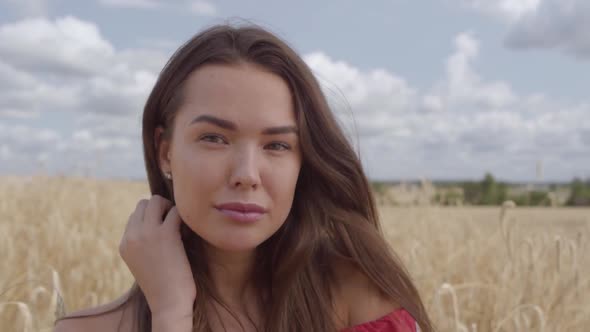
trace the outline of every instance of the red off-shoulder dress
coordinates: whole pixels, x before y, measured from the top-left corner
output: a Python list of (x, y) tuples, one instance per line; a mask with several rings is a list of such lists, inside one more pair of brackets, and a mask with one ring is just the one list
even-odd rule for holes
[(399, 308), (382, 317), (375, 320), (350, 327), (341, 330), (338, 332), (421, 332), (414, 318), (403, 308)]

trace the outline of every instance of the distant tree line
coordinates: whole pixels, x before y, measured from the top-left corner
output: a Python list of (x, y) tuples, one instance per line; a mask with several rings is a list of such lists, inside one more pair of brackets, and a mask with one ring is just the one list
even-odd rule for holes
[[(446, 182), (436, 185), (436, 194), (430, 199), (431, 203), (443, 205), (455, 205), (459, 202), (468, 205), (500, 205), (507, 200), (511, 200), (518, 206), (553, 206), (557, 205), (576, 206), (590, 206), (590, 179), (584, 180), (576, 178), (569, 184), (545, 186), (543, 190), (533, 187), (529, 189), (524, 186), (517, 186), (513, 184), (497, 181), (491, 173), (486, 173), (481, 181)], [(374, 192), (381, 196), (385, 195), (390, 184), (372, 180), (371, 185)], [(558, 192), (560, 197), (558, 202)]]
[(507, 188), (506, 184), (497, 182), (491, 174), (486, 173), (483, 180), (476, 182), (464, 182), (460, 184), (463, 189), (463, 199), (465, 203), (476, 205), (499, 205), (507, 199)]
[[(463, 202), (472, 205), (499, 205), (507, 200), (511, 200), (520, 206), (550, 206), (552, 203), (550, 195), (557, 188), (553, 184), (548, 191), (544, 190), (527, 190), (518, 194), (509, 195), (509, 185), (505, 183), (496, 181), (492, 174), (486, 173), (484, 177), (481, 181), (472, 181), (462, 182), (458, 184), (463, 190)], [(590, 206), (590, 179), (585, 181), (575, 178), (570, 185), (570, 196), (564, 204), (568, 206)], [(438, 195), (436, 199), (439, 203), (444, 204), (447, 202), (457, 200), (456, 193), (450, 193), (454, 197), (449, 197), (445, 195)]]
[(566, 205), (571, 206), (590, 206), (590, 178), (584, 181), (576, 177), (572, 182), (570, 187), (571, 191), (569, 198), (566, 203)]

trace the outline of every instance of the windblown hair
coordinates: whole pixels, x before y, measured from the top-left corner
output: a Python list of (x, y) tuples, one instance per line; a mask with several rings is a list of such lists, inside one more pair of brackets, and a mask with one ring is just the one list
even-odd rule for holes
[[(263, 325), (258, 327), (259, 331), (277, 332), (300, 331), (337, 331), (336, 323), (333, 319), (335, 298), (331, 286), (338, 282), (336, 264), (346, 264), (365, 274), (382, 294), (407, 310), (416, 320), (423, 332), (434, 331), (419, 294), (403, 264), (386, 241), (380, 224), (374, 197), (360, 161), (336, 120), (318, 83), (308, 66), (294, 50), (277, 36), (257, 25), (235, 26), (225, 24), (209, 27), (196, 35), (177, 50), (162, 70), (144, 108), (143, 119), (143, 143), (145, 164), (151, 193), (160, 195), (174, 202), (172, 182), (164, 177), (158, 162), (158, 153), (154, 133), (158, 126), (165, 128), (164, 137), (171, 137), (175, 116), (183, 100), (183, 87), (187, 78), (193, 71), (206, 64), (240, 65), (245, 63), (255, 65), (282, 78), (288, 85), (292, 95), (302, 154), (302, 164), (295, 190), (293, 205), (285, 222), (280, 229), (256, 248), (256, 262), (251, 279), (259, 297), (258, 302), (265, 311)], [(181, 234), (197, 287), (197, 297), (194, 304), (193, 331), (211, 331), (205, 307), (212, 300), (218, 302), (232, 314), (214, 289), (203, 248), (203, 240), (183, 223), (181, 227)], [(135, 325), (137, 332), (151, 331), (151, 314), (144, 295), (136, 282), (132, 286), (130, 299), (136, 300)]]

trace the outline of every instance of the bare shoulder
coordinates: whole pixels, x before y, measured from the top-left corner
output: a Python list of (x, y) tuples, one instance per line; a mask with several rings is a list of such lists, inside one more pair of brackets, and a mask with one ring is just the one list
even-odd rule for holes
[(129, 298), (131, 294), (128, 292), (113, 301), (99, 306), (84, 309), (67, 314), (55, 324), (54, 332), (70, 332), (74, 331), (95, 332), (117, 332), (120, 326), (120, 332), (126, 332), (131, 331), (134, 310), (133, 309), (134, 302)]
[(385, 316), (400, 307), (398, 303), (394, 302), (383, 295), (379, 290), (361, 270), (349, 264), (338, 264), (336, 270), (339, 277), (339, 284), (340, 298), (346, 308), (347, 316), (347, 327), (353, 326), (376, 320)]

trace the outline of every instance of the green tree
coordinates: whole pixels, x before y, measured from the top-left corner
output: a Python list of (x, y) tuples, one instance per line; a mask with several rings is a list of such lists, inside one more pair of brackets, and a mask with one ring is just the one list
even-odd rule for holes
[(371, 181), (370, 183), (373, 190), (375, 192), (380, 195), (384, 194), (387, 187), (385, 183), (376, 181)]
[(464, 198), (467, 203), (478, 205), (498, 205), (505, 201), (507, 196), (507, 188), (506, 184), (497, 182), (492, 174), (488, 172), (480, 182), (464, 182), (462, 186), (464, 193)]
[(464, 199), (466, 203), (475, 205), (480, 204), (481, 198), (481, 189), (478, 183), (476, 182), (464, 182), (460, 185), (463, 189), (464, 195)]
[(590, 179), (585, 182), (578, 178), (575, 178), (572, 182), (570, 186), (571, 190), (570, 195), (565, 205), (574, 206), (590, 206)]
[(515, 203), (519, 206), (549, 206), (551, 203), (547, 192), (543, 191), (531, 191), (524, 194), (512, 198)]
[(502, 203), (506, 199), (506, 195), (507, 189), (505, 184), (500, 183), (496, 182), (496, 181), (492, 174), (486, 173), (484, 178), (480, 183), (482, 195), (481, 204), (486, 205), (497, 205)]

